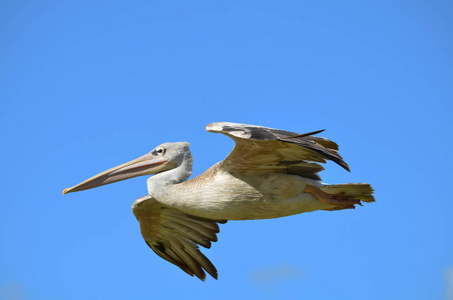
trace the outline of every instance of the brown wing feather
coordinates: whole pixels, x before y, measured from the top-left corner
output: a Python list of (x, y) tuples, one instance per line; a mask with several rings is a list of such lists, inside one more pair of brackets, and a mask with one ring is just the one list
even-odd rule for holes
[(182, 213), (176, 209), (165, 207), (150, 196), (145, 196), (136, 200), (132, 206), (133, 212), (139, 222), (141, 234), (150, 248), (158, 255), (168, 261), (174, 264), (191, 276), (196, 275), (200, 280), (205, 280), (206, 276), (205, 271), (217, 280), (217, 271), (213, 264), (200, 251), (198, 245), (208, 248), (212, 247), (210, 243), (218, 240), (216, 235), (219, 231), (218, 223), (225, 223), (225, 220), (212, 220), (196, 217)]
[(234, 140), (236, 144), (233, 150), (223, 162), (222, 167), (233, 173), (244, 173), (248, 174), (253, 173), (280, 172), (298, 175), (316, 180), (321, 180), (317, 173), (325, 169), (315, 162), (326, 163), (326, 160), (331, 160), (349, 171), (349, 167), (338, 153), (338, 144), (325, 138), (312, 136), (323, 131), (323, 130), (302, 134), (259, 126), (224, 122), (219, 123), (212, 123), (207, 126), (207, 131), (222, 133), (229, 136)]

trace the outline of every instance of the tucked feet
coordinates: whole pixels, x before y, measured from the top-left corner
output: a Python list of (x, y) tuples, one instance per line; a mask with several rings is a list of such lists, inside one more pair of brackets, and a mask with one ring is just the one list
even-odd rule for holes
[(335, 194), (329, 194), (324, 192), (317, 187), (307, 184), (307, 185), (303, 192), (310, 193), (314, 195), (320, 201), (325, 204), (334, 206), (335, 207), (325, 210), (332, 210), (351, 209), (355, 209), (354, 205), (357, 204), (361, 205), (360, 199), (353, 199), (345, 197), (345, 193), (343, 192)]

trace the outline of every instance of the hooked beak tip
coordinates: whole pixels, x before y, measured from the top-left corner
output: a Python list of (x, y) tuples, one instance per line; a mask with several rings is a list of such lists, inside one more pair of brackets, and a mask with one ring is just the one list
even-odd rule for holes
[(63, 195), (67, 194), (68, 192), (68, 188), (67, 188), (63, 190)]

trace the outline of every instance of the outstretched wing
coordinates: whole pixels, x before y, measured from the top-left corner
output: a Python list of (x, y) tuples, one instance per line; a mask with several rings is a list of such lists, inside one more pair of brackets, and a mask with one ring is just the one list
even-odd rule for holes
[(338, 153), (338, 144), (325, 138), (312, 136), (325, 130), (322, 130), (304, 134), (300, 134), (266, 127), (243, 124), (226, 122), (210, 123), (205, 129), (210, 132), (218, 132), (226, 135), (232, 138), (236, 144), (233, 150), (223, 162), (222, 167), (226, 169), (231, 173), (252, 174), (260, 174), (270, 172), (277, 172), (293, 174), (316, 180), (321, 180), (317, 173), (325, 169), (316, 162), (326, 163), (326, 160), (331, 160), (349, 171), (349, 167)]
[(141, 234), (150, 248), (158, 255), (168, 261), (180, 267), (183, 271), (192, 276), (195, 275), (201, 280), (205, 280), (206, 276), (204, 270), (217, 280), (217, 271), (213, 264), (200, 251), (198, 245), (208, 248), (212, 247), (210, 243), (218, 240), (216, 235), (219, 231), (218, 223), (224, 223), (227, 221), (219, 220), (211, 220), (197, 217), (185, 214), (175, 209), (164, 206), (148, 195), (137, 199), (132, 206), (133, 212), (139, 222)]

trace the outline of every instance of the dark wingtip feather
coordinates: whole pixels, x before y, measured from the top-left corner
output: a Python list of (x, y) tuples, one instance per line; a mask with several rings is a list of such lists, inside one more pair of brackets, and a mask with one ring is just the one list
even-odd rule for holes
[(347, 171), (350, 172), (350, 168), (348, 164), (343, 160), (341, 156), (338, 155), (338, 157), (333, 156), (324, 154), (327, 157), (342, 167)]
[(326, 130), (327, 129), (323, 129), (321, 130), (315, 131), (303, 134), (301, 134), (289, 137), (287, 138), (297, 138), (304, 137), (317, 134), (322, 132)]
[(339, 165), (341, 166), (346, 170), (349, 172), (351, 172), (350, 169), (349, 165), (343, 161), (342, 160), (342, 164)]

